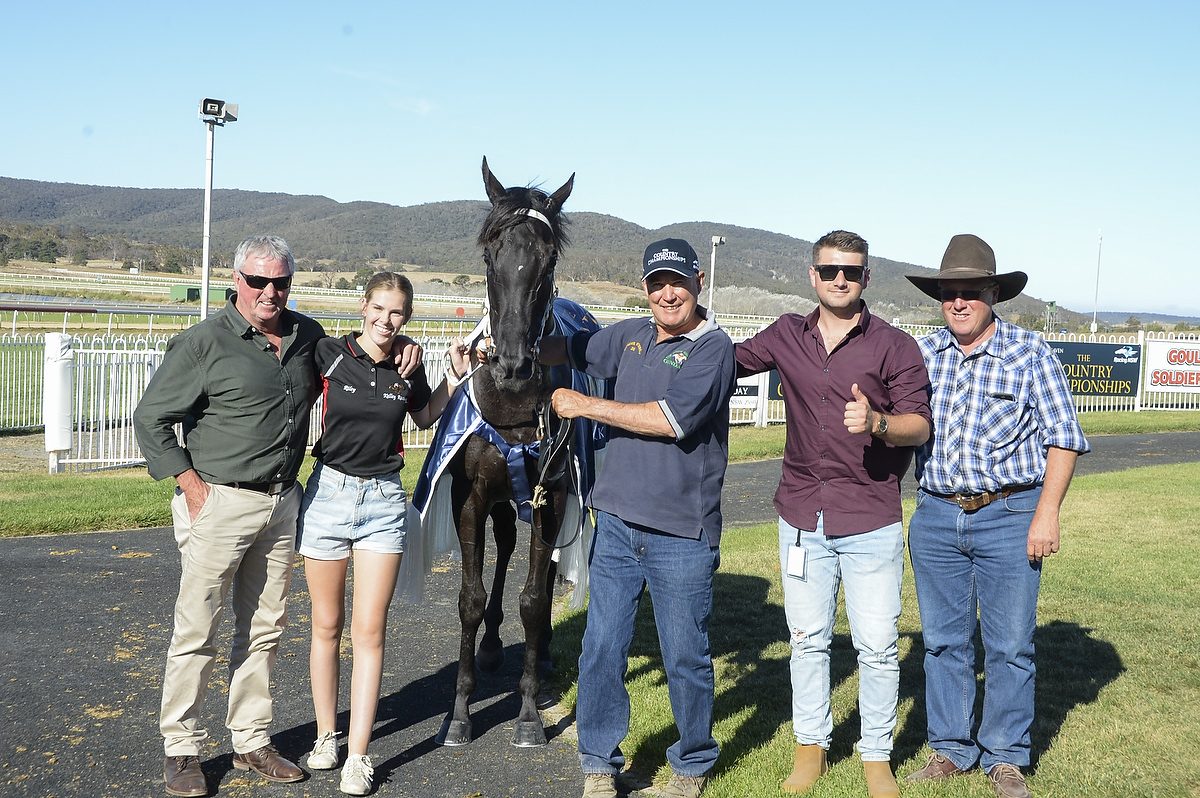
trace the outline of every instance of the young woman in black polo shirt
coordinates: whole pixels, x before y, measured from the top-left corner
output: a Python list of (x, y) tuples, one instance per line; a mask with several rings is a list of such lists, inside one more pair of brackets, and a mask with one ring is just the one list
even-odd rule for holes
[[(348, 756), (341, 775), (340, 789), (347, 794), (364, 795), (371, 791), (373, 770), (366, 752), (378, 704), (388, 608), (395, 588), (407, 530), (407, 499), (398, 474), (404, 463), (402, 428), (406, 414), (423, 429), (436, 422), (455, 388), (444, 382), (431, 392), (423, 365), (408, 380), (398, 376), (391, 349), (412, 311), (412, 283), (404, 276), (383, 271), (369, 279), (362, 302), (363, 332), (318, 341), (315, 357), (323, 392), (322, 434), (312, 453), (318, 462), (307, 485), (301, 508), (298, 549), (305, 558), (305, 571), (312, 603), (310, 674), (318, 737), (306, 763), (312, 769), (334, 769), (339, 761), (336, 734), (340, 644), (344, 623), (346, 576), (352, 551), (355, 575), (351, 631), (353, 650)], [(452, 374), (465, 374), (469, 366), (464, 342), (456, 338), (449, 350)]]

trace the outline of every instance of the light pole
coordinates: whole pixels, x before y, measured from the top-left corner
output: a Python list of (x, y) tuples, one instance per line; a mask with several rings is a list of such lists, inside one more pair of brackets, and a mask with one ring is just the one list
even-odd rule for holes
[(1102, 231), (1098, 231), (1098, 245), (1095, 290), (1093, 317), (1090, 328), (1092, 334), (1095, 335), (1097, 331), (1098, 293), (1100, 274), (1100, 269), (1102, 245)]
[(723, 236), (713, 235), (711, 238), (711, 247), (710, 270), (708, 275), (709, 281), (709, 287), (707, 307), (710, 315), (714, 315), (713, 308), (715, 280), (715, 272), (716, 250), (718, 246), (724, 245), (726, 241)]
[(202, 269), (200, 295), (200, 319), (205, 319), (208, 313), (210, 233), (214, 138), (215, 127), (237, 120), (238, 105), (217, 99), (205, 98), (200, 102), (199, 117), (207, 126), (205, 167), (206, 173), (202, 243)]

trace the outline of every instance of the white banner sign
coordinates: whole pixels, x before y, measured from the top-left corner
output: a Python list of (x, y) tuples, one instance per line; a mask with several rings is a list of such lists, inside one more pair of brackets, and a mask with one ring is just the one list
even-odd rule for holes
[(735, 391), (730, 401), (730, 408), (754, 409), (758, 404), (758, 390), (759, 376), (753, 376), (738, 378)]
[(1172, 340), (1146, 340), (1145, 345), (1146, 381), (1145, 386), (1146, 391), (1200, 392), (1200, 342)]

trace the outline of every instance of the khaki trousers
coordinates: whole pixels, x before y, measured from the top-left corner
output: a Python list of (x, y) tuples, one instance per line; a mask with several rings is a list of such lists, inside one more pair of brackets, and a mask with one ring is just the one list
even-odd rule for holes
[(229, 694), (227, 722), (235, 752), (247, 753), (271, 742), (268, 731), (272, 718), (270, 679), (279, 640), (286, 623), (286, 600), (292, 569), (297, 517), (302, 494), (296, 485), (276, 496), (211, 484), (209, 496), (196, 518), (190, 521), (184, 496), (178, 489), (172, 502), (175, 536), (181, 554), (182, 570), (163, 685), (160, 725), (166, 756), (197, 755), (208, 734), (200, 724), (200, 714), (217, 654), (215, 639), (224, 608), (232, 590), (234, 631), (229, 663)]

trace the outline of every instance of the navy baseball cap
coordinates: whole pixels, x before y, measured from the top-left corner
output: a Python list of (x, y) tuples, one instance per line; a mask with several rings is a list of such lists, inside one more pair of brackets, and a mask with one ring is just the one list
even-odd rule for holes
[(693, 277), (699, 274), (699, 262), (697, 254), (688, 242), (681, 239), (669, 238), (652, 243), (645, 250), (643, 260), (643, 280), (656, 271), (668, 270), (686, 277)]

